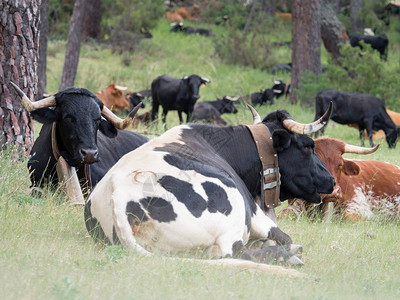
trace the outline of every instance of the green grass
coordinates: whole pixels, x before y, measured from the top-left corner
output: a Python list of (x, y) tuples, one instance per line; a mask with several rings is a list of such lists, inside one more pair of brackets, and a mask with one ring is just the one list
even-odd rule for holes
[[(2, 152), (0, 158), (0, 299), (7, 299), (250, 299), (398, 299), (400, 295), (400, 232), (399, 223), (379, 220), (372, 221), (362, 220), (357, 223), (309, 220), (302, 216), (299, 220), (280, 220), (280, 227), (292, 237), (294, 242), (304, 246), (303, 260), (306, 265), (299, 270), (311, 276), (307, 279), (294, 279), (246, 270), (206, 266), (199, 262), (193, 263), (164, 259), (156, 254), (151, 257), (141, 257), (134, 253), (129, 253), (118, 246), (103, 246), (90, 239), (84, 224), (82, 207), (68, 206), (62, 193), (46, 190), (42, 199), (29, 197), (29, 173), (26, 167), (27, 159), (16, 158), (11, 152)], [(98, 45), (82, 45), (76, 85), (96, 92), (112, 82), (127, 86), (131, 90), (148, 88), (153, 78), (164, 73), (179, 77), (195, 73), (211, 79), (211, 84), (201, 88), (202, 99), (212, 100), (223, 95), (247, 94), (271, 86), (273, 78), (271, 74), (245, 67), (227, 65), (214, 55), (211, 39), (169, 33), (169, 24), (162, 21), (153, 33), (154, 39), (142, 41), (136, 53), (119, 56)], [(49, 47), (48, 76), (48, 92), (57, 92), (64, 60), (65, 43), (52, 41)], [(287, 99), (278, 99), (275, 105), (257, 108), (262, 117), (272, 110), (287, 109), (295, 119), (301, 122), (311, 122), (314, 117), (313, 109), (304, 109), (299, 105), (290, 105)], [(330, 122), (326, 130), (326, 136), (342, 139), (348, 143), (359, 145), (358, 133), (355, 129)], [(386, 142), (382, 142), (380, 149), (366, 159), (385, 160), (400, 166), (398, 150), (389, 150)], [(238, 114), (223, 116), (231, 124), (251, 124), (251, 113), (240, 104)], [(167, 121), (169, 128), (178, 124), (177, 112), (170, 112)], [(164, 130), (160, 125), (143, 129), (160, 134)], [(35, 123), (36, 137), (41, 124)], [(127, 59), (131, 60), (128, 67), (122, 61)], [(345, 157), (367, 158), (350, 154)], [(290, 53), (279, 53), (283, 56), (290, 58)], [(151, 109), (148, 102), (145, 109)]]

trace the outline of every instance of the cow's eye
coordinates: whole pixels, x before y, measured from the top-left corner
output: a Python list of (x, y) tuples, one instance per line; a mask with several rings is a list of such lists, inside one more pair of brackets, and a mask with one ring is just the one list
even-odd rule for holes
[(71, 115), (66, 115), (64, 118), (65, 121), (70, 122), (74, 122), (75, 121), (75, 117)]

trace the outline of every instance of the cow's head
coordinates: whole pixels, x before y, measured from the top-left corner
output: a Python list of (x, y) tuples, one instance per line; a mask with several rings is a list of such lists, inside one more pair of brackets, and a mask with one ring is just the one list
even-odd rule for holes
[(127, 93), (126, 98), (128, 101), (130, 105), (130, 109), (132, 110), (135, 107), (140, 104), (140, 107), (143, 108), (145, 107), (144, 103), (142, 102), (144, 98), (144, 97), (141, 93), (137, 92), (132, 92), (134, 93)]
[[(278, 156), (279, 169), (281, 178), (280, 197), (281, 201), (294, 198), (302, 198), (309, 202), (315, 203), (319, 203), (321, 199), (320, 193), (332, 193), (335, 184), (335, 180), (321, 160), (314, 151), (314, 143), (309, 134), (319, 130), (325, 126), (329, 119), (332, 109), (331, 105), (327, 112), (318, 120), (309, 124), (302, 124), (294, 121), (287, 111), (278, 110), (267, 115), (262, 121), (269, 129), (272, 134), (273, 146)], [(253, 123), (258, 123), (262, 120), (256, 116)]]
[(356, 176), (360, 173), (360, 168), (357, 163), (352, 160), (347, 160), (341, 156), (345, 153), (363, 154), (364, 155), (374, 153), (379, 147), (379, 145), (373, 148), (367, 148), (350, 145), (336, 139), (326, 138), (314, 139), (315, 145), (315, 150), (318, 155), (336, 180), (337, 186), (335, 186), (334, 192), (323, 196), (323, 201), (328, 202), (338, 201), (342, 200), (342, 191), (340, 187), (342, 183), (346, 181), (346, 177), (351, 176)]
[(170, 32), (177, 32), (182, 31), (184, 30), (183, 23), (181, 22), (175, 22), (170, 24), (171, 26)]
[(398, 137), (398, 128), (397, 126), (394, 128), (389, 128), (384, 130), (385, 132), (386, 139), (389, 148), (395, 148), (396, 146), (397, 141)]
[(210, 82), (210, 80), (204, 77), (201, 77), (197, 75), (189, 75), (191, 76), (186, 76), (182, 78), (179, 88), (177, 96), (177, 106), (185, 108), (188, 112), (192, 112), (196, 101), (200, 98), (199, 91), (200, 86)]
[(240, 97), (236, 97), (224, 96), (221, 100), (222, 105), (221, 108), (220, 112), (221, 114), (226, 113), (231, 113), (236, 114), (238, 111), (234, 104), (234, 102), (238, 100), (239, 98)]
[(113, 111), (125, 110), (129, 110), (130, 106), (129, 102), (126, 99), (123, 93), (123, 91), (127, 89), (126, 87), (119, 86), (113, 83), (108, 86), (105, 90), (105, 97), (107, 97), (111, 107)]
[(89, 164), (98, 161), (97, 133), (98, 129), (108, 137), (114, 137), (118, 134), (116, 128), (121, 129), (125, 128), (133, 122), (133, 118), (139, 107), (135, 108), (126, 119), (120, 119), (109, 110), (98, 98), (94, 93), (82, 88), (70, 88), (44, 99), (32, 102), (28, 98), (18, 86), (11, 82), (11, 83), (16, 90), (25, 108), (31, 113), (33, 118), (42, 123), (46, 124), (55, 122), (57, 130), (57, 142), (60, 153), (70, 166), (77, 167), (83, 164)]

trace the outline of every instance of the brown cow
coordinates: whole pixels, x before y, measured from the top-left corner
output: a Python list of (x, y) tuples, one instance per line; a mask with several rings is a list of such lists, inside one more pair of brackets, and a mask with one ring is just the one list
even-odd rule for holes
[[(328, 195), (323, 195), (323, 201), (325, 205), (329, 202), (333, 202), (333, 205), (337, 212), (342, 213), (344, 218), (352, 221), (356, 221), (363, 217), (370, 218), (374, 216), (374, 211), (377, 210), (386, 216), (393, 217), (398, 217), (400, 212), (400, 167), (383, 161), (374, 161), (350, 159), (346, 159), (341, 156), (345, 153), (370, 154), (377, 150), (379, 145), (374, 148), (366, 148), (349, 145), (337, 139), (326, 138), (314, 139), (316, 152), (336, 180), (336, 185), (333, 193)], [(313, 208), (299, 199), (295, 199), (290, 202), (289, 208), (298, 211), (308, 210)], [(280, 215), (284, 215), (291, 210), (286, 210)], [(317, 209), (321, 209), (320, 205)]]
[[(396, 126), (400, 126), (400, 113), (392, 111), (393, 110), (386, 109), (387, 112), (390, 117), (395, 124)], [(373, 140), (385, 140), (385, 134), (383, 130), (378, 130), (380, 131), (373, 131)], [(358, 131), (358, 125), (354, 124), (349, 124), (350, 127), (353, 127), (357, 129)], [(366, 138), (368, 137), (366, 132), (365, 134)], [(400, 133), (398, 129), (398, 134)], [(398, 138), (399, 140), (400, 138), (400, 137)]]
[(123, 93), (123, 91), (127, 89), (126, 87), (119, 86), (113, 83), (106, 87), (107, 88), (96, 93), (95, 93), (107, 108), (111, 109), (113, 111), (119, 111), (124, 110), (128, 111), (130, 107), (129, 103), (126, 99)]
[(200, 11), (198, 5), (193, 5), (193, 7), (181, 7), (174, 11), (167, 11), (165, 17), (166, 15), (167, 20), (171, 22), (176, 22), (180, 23), (184, 20), (193, 20), (197, 19), (192, 15), (195, 14), (199, 15)]

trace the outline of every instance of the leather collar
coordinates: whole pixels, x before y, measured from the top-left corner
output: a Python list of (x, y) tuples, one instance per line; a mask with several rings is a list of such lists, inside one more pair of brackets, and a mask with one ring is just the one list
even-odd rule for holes
[(261, 184), (261, 203), (260, 207), (264, 210), (267, 208), (275, 208), (281, 204), (279, 197), (280, 187), (280, 178), (277, 153), (273, 147), (273, 143), (271, 134), (268, 128), (262, 122), (254, 125), (246, 125), (252, 135), (257, 148), (260, 161), (262, 165)]

